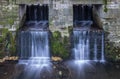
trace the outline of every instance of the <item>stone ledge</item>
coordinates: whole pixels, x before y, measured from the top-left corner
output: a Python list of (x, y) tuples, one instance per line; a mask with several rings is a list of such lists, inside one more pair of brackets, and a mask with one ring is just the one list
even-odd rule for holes
[[(81, 4), (103, 4), (103, 0), (64, 0), (66, 1), (62, 0), (58, 0), (57, 2), (63, 2), (64, 1), (65, 3), (69, 3), (69, 4), (71, 3), (76, 4), (74, 3)], [(45, 3), (49, 4), (53, 1), (55, 2), (55, 0), (27, 0), (28, 1), (24, 0), (16, 0), (16, 3), (19, 4), (24, 4), (22, 3), (26, 4), (30, 4), (33, 3), (31, 4), (38, 3)]]

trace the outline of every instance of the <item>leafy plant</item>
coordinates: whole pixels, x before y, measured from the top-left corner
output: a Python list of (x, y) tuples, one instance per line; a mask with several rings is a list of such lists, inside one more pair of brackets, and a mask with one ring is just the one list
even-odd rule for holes
[(5, 28), (3, 28), (1, 29), (2, 35), (1, 39), (0, 37), (1, 48), (0, 46), (1, 51), (0, 52), (2, 56), (5, 56), (8, 52), (9, 54), (10, 55), (15, 55), (16, 49), (15, 36), (11, 34), (13, 33), (7, 30), (9, 29)]
[(55, 56), (59, 56), (64, 59), (68, 58), (69, 55), (68, 48), (66, 45), (68, 44), (68, 40), (67, 39), (69, 38), (65, 37), (62, 37), (60, 32), (58, 31), (56, 31), (52, 33), (51, 44), (52, 55)]
[(72, 26), (68, 26), (68, 30), (69, 34), (71, 34), (73, 30), (73, 27)]
[[(105, 50), (106, 56), (108, 60), (112, 60), (116, 61), (120, 60), (120, 47), (119, 46), (115, 46), (115, 43), (114, 42), (110, 42), (108, 38), (105, 39), (106, 43), (105, 44)], [(104, 37), (107, 37), (109, 34), (109, 32), (106, 32), (106, 36)]]
[(11, 55), (14, 56), (16, 55), (16, 46), (15, 35), (12, 35), (12, 32), (9, 33), (10, 39), (10, 45), (9, 50)]
[(107, 0), (103, 0), (104, 8), (104, 12), (107, 12), (108, 11), (107, 4)]
[(115, 47), (113, 42), (107, 42), (105, 46), (106, 57), (109, 59), (117, 61), (118, 60), (120, 60), (120, 47), (116, 46)]
[(1, 43), (0, 48), (0, 57), (3, 58), (5, 54), (4, 51), (5, 53), (5, 38), (8, 31), (8, 29), (4, 28), (2, 28), (1, 30), (0, 28), (2, 36), (0, 38), (0, 45)]

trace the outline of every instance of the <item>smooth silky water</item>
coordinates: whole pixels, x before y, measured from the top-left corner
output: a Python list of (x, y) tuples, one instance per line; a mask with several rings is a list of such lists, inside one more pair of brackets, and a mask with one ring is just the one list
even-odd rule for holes
[(73, 52), (74, 54), (74, 59), (78, 61), (92, 61), (101, 62), (105, 61), (104, 54), (104, 32), (102, 31), (92, 31), (80, 30), (77, 30), (73, 31), (73, 36), (74, 40), (73, 38), (74, 42), (73, 41), (74, 45)]
[[(79, 5), (73, 5), (73, 31), (71, 35), (72, 45), (72, 60), (68, 61), (66, 64), (70, 70), (72, 74), (71, 79), (89, 79), (89, 76), (86, 75), (90, 75), (89, 72), (95, 72), (96, 68), (95, 69), (96, 63), (101, 63), (101, 64), (105, 62), (104, 49), (104, 32), (101, 28), (100, 30), (99, 27), (95, 27), (96, 26), (98, 26), (94, 24), (95, 21), (93, 19), (93, 15), (94, 17), (92, 10), (93, 12), (93, 5), (88, 4), (88, 5), (81, 4)], [(94, 25), (94, 28), (93, 26)]]
[(48, 31), (41, 31), (37, 30), (39, 31), (22, 31), (20, 35), (21, 37), (20, 42), (21, 50), (20, 48), (21, 52), (20, 55), (21, 59), (19, 60), (19, 64), (25, 64), (29, 66), (32, 66), (41, 67), (41, 68), (45, 66), (46, 68), (48, 65), (48, 68), (50, 64), (49, 60), (50, 62), (49, 48), (48, 33)]
[[(50, 59), (49, 38), (48, 21), (48, 6), (46, 5), (26, 5), (26, 21), (24, 22), (24, 26), (22, 26), (22, 30), (19, 30), (18, 33), (18, 53), (20, 58), (17, 66), (17, 70), (19, 73), (17, 71), (17, 73), (14, 78), (15, 79), (50, 79), (52, 74), (52, 64)], [(22, 66), (23, 68), (20, 71), (20, 69)]]
[(21, 46), (20, 53), (21, 51), (20, 55), (21, 59), (19, 61), (18, 65), (23, 65), (24, 67), (24, 68), (23, 72), (19, 75), (17, 79), (43, 79), (41, 78), (47, 74), (48, 77), (50, 73), (51, 75), (52, 69), (51, 65), (52, 67), (52, 65), (50, 61), (49, 48), (49, 42), (48, 33), (50, 32), (46, 31), (42, 31), (36, 30), (34, 31), (22, 31), (20, 34), (20, 43), (19, 45)]

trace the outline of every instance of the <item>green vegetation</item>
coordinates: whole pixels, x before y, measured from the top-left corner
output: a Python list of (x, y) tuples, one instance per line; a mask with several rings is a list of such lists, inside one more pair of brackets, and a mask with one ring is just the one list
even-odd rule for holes
[(13, 33), (9, 31), (8, 28), (10, 29), (11, 28), (15, 26), (17, 26), (14, 28), (17, 28), (18, 24), (17, 22), (18, 20), (17, 21), (18, 15), (18, 5), (15, 5), (16, 0), (4, 0), (7, 1), (2, 4), (2, 2), (1, 0), (0, 9), (1, 7), (0, 11), (1, 13), (0, 14), (0, 18), (1, 22), (0, 20), (0, 26), (3, 26), (2, 30), (1, 28), (0, 31), (2, 36), (0, 36), (0, 57), (9, 56), (14, 56), (16, 53), (16, 46), (15, 35), (11, 34)]
[(115, 47), (113, 42), (107, 42), (106, 45), (105, 49), (106, 55), (106, 56), (109, 60), (113, 60), (116, 61), (120, 60), (120, 47), (116, 46)]
[(6, 28), (2, 28), (1, 30), (0, 28), (2, 35), (0, 38), (0, 45), (1, 43), (0, 48), (0, 58), (4, 57), (5, 56), (12, 56), (16, 54), (15, 51), (16, 53), (16, 47), (15, 42), (16, 44), (15, 39), (15, 35), (12, 35), (12, 32), (8, 31), (8, 29)]
[(107, 4), (107, 0), (103, 0), (104, 8), (104, 12), (107, 12), (108, 11)]
[(73, 26), (68, 26), (68, 30), (69, 34), (71, 34), (73, 30)]
[(107, 37), (109, 33), (107, 31), (106, 33), (106, 37), (105, 35), (106, 39), (105, 46), (105, 50), (106, 56), (108, 60), (116, 61), (120, 60), (120, 47), (114, 45), (116, 44), (114, 42), (110, 42), (108, 38), (107, 40)]
[(64, 59), (68, 58), (69, 54), (69, 46), (68, 48), (69, 44), (68, 46), (69, 42), (68, 37), (66, 36), (62, 37), (60, 32), (58, 31), (56, 31), (52, 33), (51, 42), (51, 47), (52, 55), (54, 56), (58, 56)]

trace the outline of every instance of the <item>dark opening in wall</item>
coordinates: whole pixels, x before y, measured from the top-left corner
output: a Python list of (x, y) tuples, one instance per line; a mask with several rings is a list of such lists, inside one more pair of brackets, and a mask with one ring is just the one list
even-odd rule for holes
[(48, 5), (46, 4), (41, 5), (37, 4), (39, 5), (35, 5), (31, 4), (33, 5), (25, 5), (25, 10), (23, 11), (25, 11), (23, 16), (22, 17), (21, 23), (22, 21), (21, 28), (24, 29), (33, 29), (31, 30), (35, 29), (36, 30), (37, 29), (42, 30), (46, 29), (44, 30), (48, 29), (49, 24), (48, 26), (49, 16), (49, 12)]
[(27, 5), (26, 8), (26, 21), (48, 21), (48, 6), (46, 5)]
[(95, 11), (98, 11), (95, 9), (98, 9), (98, 5), (97, 4), (93, 5), (95, 4), (74, 4), (73, 7), (73, 24), (74, 28), (80, 28), (89, 29), (94, 28), (101, 29), (101, 27), (98, 22), (94, 21), (96, 20), (96, 16), (98, 20), (100, 18), (98, 17), (97, 16), (97, 15)]
[(83, 21), (92, 20), (92, 10), (93, 6), (91, 5), (86, 5), (81, 4), (77, 5), (73, 5), (73, 15), (74, 19), (72, 20), (77, 21)]

